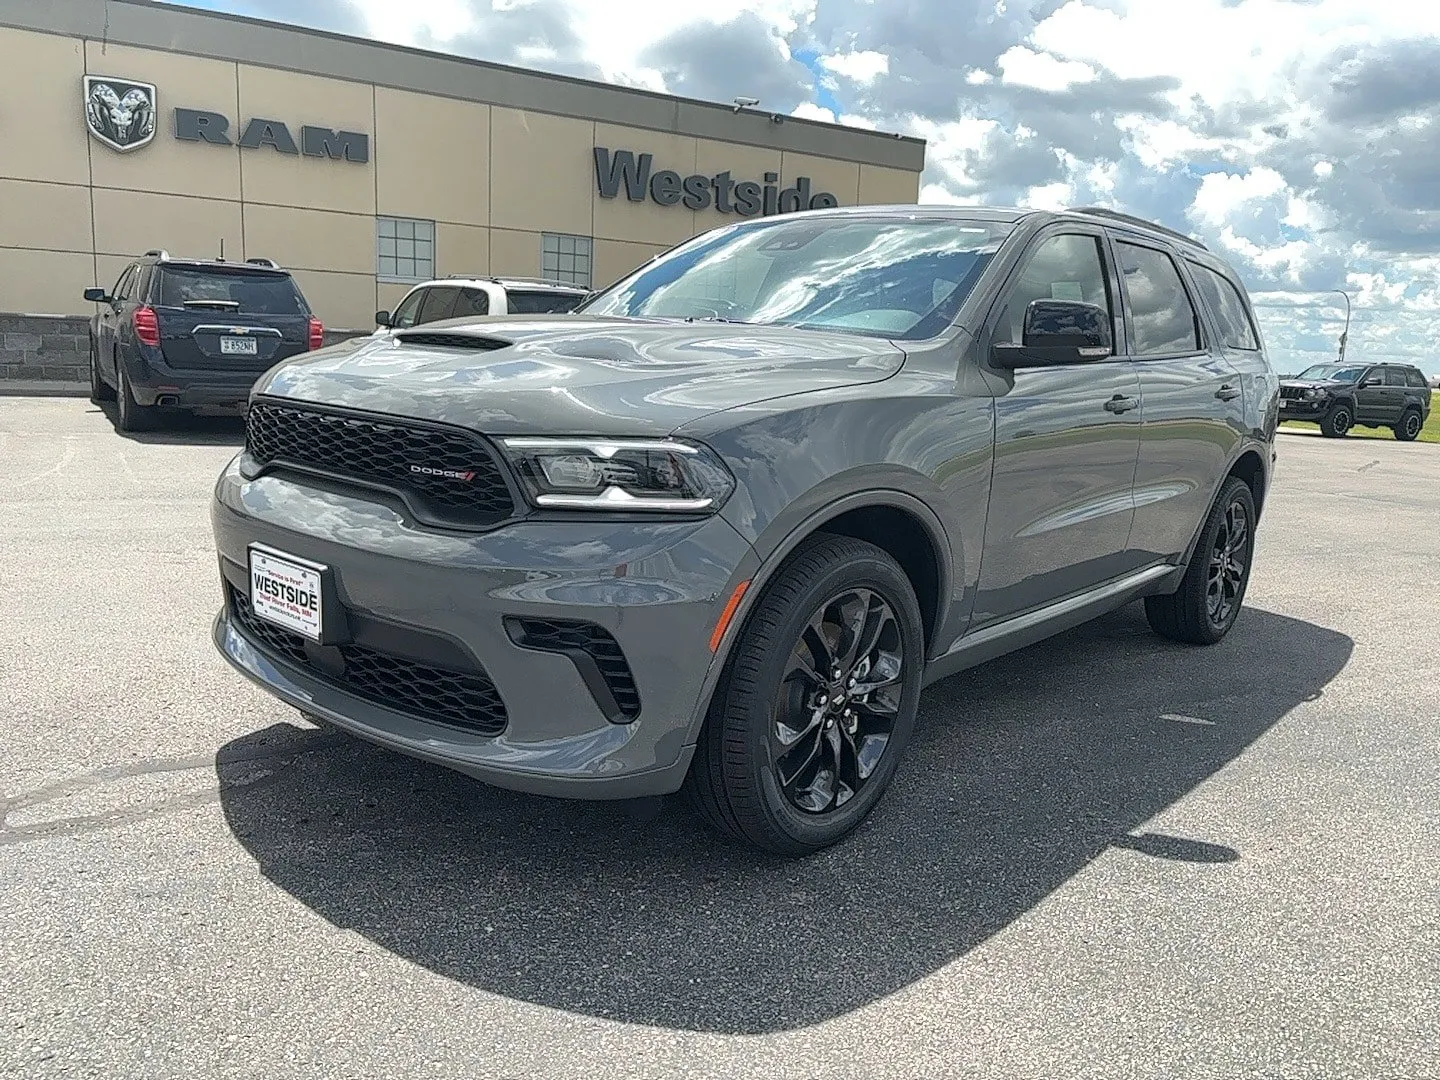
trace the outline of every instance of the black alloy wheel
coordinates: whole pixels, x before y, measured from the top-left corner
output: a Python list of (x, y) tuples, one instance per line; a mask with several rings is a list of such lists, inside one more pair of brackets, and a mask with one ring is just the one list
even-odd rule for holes
[(815, 610), (791, 652), (773, 704), (771, 743), (775, 772), (782, 792), (792, 805), (808, 814), (826, 814), (847, 804), (873, 776), (887, 748), (899, 711), (904, 662), (899, 624), (892, 607), (882, 596), (866, 588), (843, 591)]
[(761, 850), (787, 856), (806, 855), (835, 844), (860, 825), (891, 785), (914, 727), (923, 676), (924, 631), (918, 602), (908, 576), (888, 553), (867, 541), (820, 534), (803, 543), (774, 575), (738, 633), (717, 688), (685, 784), (685, 792), (701, 816), (721, 832)]
[(1207, 576), (1206, 609), (1212, 626), (1222, 630), (1228, 627), (1238, 608), (1248, 576), (1252, 544), (1249, 511), (1238, 495), (1230, 500), (1221, 517), (1221, 525), (1212, 542)]
[(1258, 518), (1252, 490), (1243, 480), (1232, 476), (1224, 483), (1212, 507), (1180, 584), (1174, 593), (1146, 597), (1144, 603), (1146, 615), (1153, 630), (1162, 637), (1191, 644), (1210, 645), (1219, 642), (1232, 630), (1242, 608), (1253, 563), (1255, 529)]

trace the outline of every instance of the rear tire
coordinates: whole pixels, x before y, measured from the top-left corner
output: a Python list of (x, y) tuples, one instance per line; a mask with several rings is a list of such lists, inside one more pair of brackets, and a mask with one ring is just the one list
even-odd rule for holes
[(1403, 413), (1394, 430), (1397, 441), (1416, 441), (1423, 427), (1423, 418), (1419, 409), (1411, 407)]
[(1145, 610), (1150, 627), (1160, 636), (1184, 643), (1210, 646), (1225, 638), (1237, 619), (1243, 603), (1253, 561), (1256, 514), (1252, 491), (1242, 480), (1232, 477), (1225, 483), (1211, 509), (1180, 587), (1172, 594), (1145, 598)]
[(124, 432), (140, 432), (152, 430), (157, 426), (159, 410), (153, 406), (142, 406), (136, 400), (125, 373), (124, 364), (116, 357), (117, 384), (117, 428)]
[(1336, 438), (1344, 438), (1354, 425), (1354, 415), (1349, 405), (1341, 403), (1332, 407), (1325, 417), (1321, 418), (1320, 425), (1322, 433), (1325, 437)]
[(879, 801), (895, 775), (914, 726), (923, 672), (924, 650), (920, 610), (910, 582), (896, 562), (879, 547), (852, 538), (821, 535), (805, 543), (780, 570), (738, 637), (712, 704), (684, 791), (700, 815), (717, 830), (763, 851), (786, 856), (808, 855), (837, 843), (859, 826)]
[(115, 389), (105, 382), (99, 369), (97, 345), (92, 336), (90, 340), (89, 357), (90, 401), (96, 404), (114, 401), (116, 397)]

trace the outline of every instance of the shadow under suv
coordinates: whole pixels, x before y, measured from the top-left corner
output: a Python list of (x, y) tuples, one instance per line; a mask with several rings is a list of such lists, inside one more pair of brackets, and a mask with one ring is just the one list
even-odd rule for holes
[(213, 639), (230, 664), (305, 714), (388, 747), (511, 789), (576, 798), (623, 798), (685, 791), (714, 826), (761, 849), (799, 855), (838, 842), (871, 811), (900, 767), (924, 685), (1140, 599), (1159, 634), (1196, 645), (1220, 641), (1240, 615), (1273, 460), (1279, 391), (1242, 284), (1224, 262), (1186, 237), (1110, 211), (1041, 212), (911, 206), (812, 211), (725, 226), (679, 245), (564, 316), (459, 319), (340, 345), (279, 365), (255, 388), (244, 449), (219, 476), (211, 511), (225, 599)]

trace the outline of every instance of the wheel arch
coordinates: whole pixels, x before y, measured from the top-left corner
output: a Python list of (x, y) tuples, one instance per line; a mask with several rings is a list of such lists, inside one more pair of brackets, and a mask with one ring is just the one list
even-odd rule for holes
[(896, 559), (915, 590), (925, 633), (925, 656), (928, 663), (950, 611), (954, 560), (952, 541), (938, 516), (922, 500), (899, 490), (879, 489), (855, 493), (825, 505), (764, 551), (720, 640), (700, 694), (686, 741), (693, 744), (698, 738), (736, 646), (771, 582), (796, 550), (809, 539), (820, 534), (843, 535), (872, 542)]
[(1262, 514), (1266, 496), (1268, 492), (1270, 475), (1261, 446), (1248, 442), (1241, 449), (1224, 473), (1217, 480), (1212, 491), (1212, 495), (1177, 568), (1176, 574), (1165, 579), (1164, 589), (1177, 584), (1189, 565), (1213, 507), (1227, 481), (1234, 477), (1242, 480), (1249, 487), (1255, 504), (1257, 525)]

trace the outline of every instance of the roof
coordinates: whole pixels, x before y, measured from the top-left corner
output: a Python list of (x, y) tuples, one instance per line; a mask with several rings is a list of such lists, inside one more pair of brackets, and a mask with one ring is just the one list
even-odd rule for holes
[(159, 0), (70, 0), (60, 3), (38, 3), (34, 0), (0, 0), (0, 25), (292, 71), (532, 111), (921, 172), (925, 162), (925, 141), (916, 137), (857, 128), (548, 73), (248, 17), (215, 12)]

